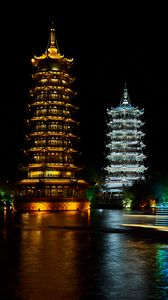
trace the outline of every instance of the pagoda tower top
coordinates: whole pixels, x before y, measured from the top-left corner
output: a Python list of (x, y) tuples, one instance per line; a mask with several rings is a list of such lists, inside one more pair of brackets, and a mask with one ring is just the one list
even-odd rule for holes
[(126, 84), (125, 82), (124, 90), (121, 98), (120, 103), (119, 105), (113, 108), (112, 106), (110, 110), (107, 110), (109, 114), (124, 112), (128, 112), (133, 111), (139, 114), (143, 114), (144, 110), (145, 109), (139, 109), (138, 107), (134, 107), (131, 103), (131, 101), (128, 93), (128, 89)]
[(47, 58), (55, 59), (58, 60), (62, 60), (68, 63), (72, 63), (73, 62), (73, 58), (71, 59), (65, 58), (64, 55), (61, 55), (59, 49), (55, 34), (55, 29), (53, 21), (52, 24), (50, 28), (50, 33), (47, 47), (45, 53), (39, 56), (34, 55), (34, 59), (33, 57), (32, 60), (31, 59), (33, 65), (37, 65), (38, 63), (38, 61), (43, 60)]
[(54, 54), (58, 56), (60, 55), (61, 56), (57, 42), (55, 32), (54, 22), (53, 24), (53, 21), (50, 29), (50, 33), (49, 40), (46, 50), (46, 54), (47, 52), (50, 56), (51, 52), (54, 56)]
[(125, 82), (124, 91), (120, 102), (120, 106), (125, 106), (129, 105), (130, 107), (131, 103), (130, 98), (128, 92), (127, 86)]

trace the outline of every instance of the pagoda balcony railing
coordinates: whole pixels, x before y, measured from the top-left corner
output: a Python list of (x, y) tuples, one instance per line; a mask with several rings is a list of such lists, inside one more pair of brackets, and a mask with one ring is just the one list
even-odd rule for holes
[(129, 130), (140, 130), (140, 126), (137, 125), (139, 124), (135, 125), (131, 125), (121, 126), (123, 125), (119, 126), (115, 125), (111, 125), (108, 127), (112, 129), (110, 130), (116, 131), (116, 130), (120, 131)]
[(32, 75), (33, 78), (40, 78), (38, 77), (42, 78), (40, 77), (46, 78), (46, 76), (49, 77), (53, 78), (54, 75), (57, 79), (59, 75), (59, 78), (66, 79), (73, 79), (73, 77), (68, 73), (67, 73), (64, 71), (59, 70), (59, 71), (56, 70), (52, 71), (54, 70), (50, 70), (48, 71), (41, 71), (37, 72)]
[(54, 169), (54, 170), (58, 169), (59, 170), (69, 170), (67, 171), (71, 170), (75, 171), (76, 169), (80, 169), (79, 168), (75, 166), (72, 162), (69, 161), (65, 162), (65, 160), (61, 162), (55, 162), (57, 163), (50, 161), (46, 162), (45, 160), (41, 161), (38, 160), (34, 163), (30, 163), (28, 167), (30, 169), (34, 169), (32, 170), (39, 169), (49, 168), (50, 170)]
[[(49, 135), (54, 136), (60, 136), (64, 135), (64, 136), (68, 137), (68, 134), (71, 139), (73, 136), (71, 128), (67, 128), (66, 124), (65, 126), (55, 127), (54, 126), (52, 127), (50, 126), (49, 128), (49, 125), (45, 127), (41, 127), (39, 124), (38, 126), (32, 127), (30, 131), (29, 129), (29, 133), (30, 137), (32, 135), (36, 135), (36, 134), (45, 136)], [(74, 136), (75, 138), (75, 135)]]
[(114, 149), (114, 146), (119, 147), (123, 150), (122, 151), (124, 150), (125, 152), (125, 149), (131, 147), (131, 145), (138, 147), (139, 145), (139, 140), (131, 141), (114, 140), (111, 141), (111, 142), (113, 146)]
[(139, 163), (143, 163), (143, 161), (144, 161), (146, 157), (145, 156), (143, 157), (128, 157), (124, 158), (112, 157), (110, 156), (106, 158), (109, 160), (111, 164), (116, 164), (118, 162), (120, 164), (131, 163), (129, 164)]
[(108, 167), (112, 168), (110, 167), (115, 167), (115, 168), (119, 167), (119, 168), (127, 166), (134, 167), (138, 167), (138, 168), (143, 166), (144, 165), (140, 162), (135, 160), (134, 161), (130, 160), (124, 160), (120, 161), (116, 160), (117, 161), (112, 162), (114, 161), (111, 162), (110, 160), (110, 166)]
[(109, 161), (111, 169), (112, 168), (115, 167), (113, 168), (120, 167), (118, 168), (130, 166), (134, 167), (138, 166), (138, 168), (142, 167), (143, 165), (143, 159), (142, 161), (138, 160), (135, 161), (131, 160), (124, 160), (120, 161), (115, 161), (117, 162), (113, 161)]
[(53, 121), (51, 120), (56, 121), (66, 121), (66, 118), (63, 116), (56, 116), (58, 115), (54, 116), (42, 115), (40, 116), (33, 117), (32, 116), (31, 121), (49, 121), (47, 120)]
[(42, 112), (39, 111), (35, 111), (33, 117), (31, 118), (38, 120), (39, 118), (39, 120), (48, 118), (57, 117), (60, 119), (61, 116), (61, 119), (66, 117), (66, 116), (63, 112), (59, 112), (55, 113), (57, 112), (53, 113), (55, 112), (51, 113), (50, 111), (50, 114), (47, 110)]
[(113, 172), (106, 170), (107, 174), (108, 174), (107, 176), (108, 178), (115, 177), (115, 178), (122, 177), (122, 178), (125, 177), (129, 177), (127, 176), (134, 177), (139, 177), (143, 176), (143, 173), (145, 172), (140, 173), (135, 171), (136, 170), (127, 169), (129, 170), (123, 169), (124, 170), (120, 169), (119, 168), (118, 173), (116, 169), (114, 172)]
[(53, 145), (45, 147), (41, 146), (42, 147), (38, 146), (35, 146), (29, 149), (28, 151), (38, 152), (41, 151), (47, 151), (45, 152), (49, 151), (60, 152), (64, 152), (64, 153), (68, 151), (69, 153), (76, 152), (75, 150), (69, 147), (56, 147)]
[(32, 123), (31, 131), (41, 131), (45, 132), (50, 131), (56, 131), (60, 132), (71, 133), (73, 126), (72, 128), (71, 124), (67, 124), (66, 122), (60, 122), (57, 124), (51, 124), (51, 122), (44, 122), (45, 125), (37, 124), (39, 123), (33, 124)]
[(35, 163), (33, 163), (29, 164), (29, 167), (32, 168), (47, 168), (51, 169), (50, 168), (52, 169), (54, 166), (54, 168), (56, 167), (61, 168), (59, 167), (63, 168), (62, 167), (68, 168), (66, 167), (74, 167), (74, 165), (73, 165), (69, 162), (65, 162), (65, 159), (63, 162), (63, 160), (59, 162), (58, 160), (57, 163), (49, 161), (47, 162), (48, 161), (38, 159)]
[(135, 145), (139, 146), (140, 140), (141, 139), (137, 140), (138, 139), (132, 140), (125, 140), (114, 139), (110, 141), (112, 142), (111, 143), (114, 145), (119, 145), (123, 148), (128, 147), (132, 145)]
[(135, 149), (132, 151), (137, 152), (142, 152), (142, 149), (146, 147), (145, 146), (144, 144), (139, 145), (139, 141), (135, 142), (128, 142), (126, 143), (116, 142), (117, 141), (113, 142), (113, 147), (111, 149), (118, 151), (119, 147), (121, 152), (125, 152), (129, 151), (130, 147), (131, 148)]
[(122, 141), (129, 140), (136, 140), (140, 139), (145, 135), (143, 134), (137, 134), (139, 133), (135, 134), (137, 133), (127, 135), (125, 134), (120, 133), (122, 134), (116, 134), (110, 133), (106, 136), (110, 138), (110, 140), (124, 140)]
[(32, 78), (36, 80), (33, 81), (39, 82), (43, 84), (50, 84), (54, 83), (61, 85), (70, 86), (75, 79), (75, 77), (73, 77), (70, 75), (66, 76), (67, 74), (65, 75), (61, 73), (58, 73), (58, 72), (54, 74), (48, 73), (50, 72), (46, 73), (48, 72), (42, 74), (40, 73), (36, 73), (32, 75)]
[(129, 135), (133, 135), (132, 136), (136, 135), (140, 135), (142, 134), (143, 136), (143, 132), (139, 130), (135, 129), (131, 128), (133, 129), (129, 129), (129, 130), (124, 128), (124, 130), (116, 129), (118, 130), (113, 130), (108, 133), (111, 135), (115, 135), (113, 134), (118, 135), (127, 135), (125, 136)]
[(54, 86), (52, 85), (61, 86), (68, 87), (70, 86), (68, 82), (64, 80), (61, 80), (57, 78), (49, 78), (51, 79), (46, 78), (43, 78), (39, 79), (37, 84), (41, 86), (47, 85), (48, 86)]
[(49, 86), (43, 85), (38, 85), (34, 87), (31, 92), (33, 93), (31, 94), (37, 93), (35, 92), (40, 91), (43, 92), (41, 91), (47, 92), (45, 91), (49, 92), (48, 91), (54, 92), (55, 91), (58, 92), (56, 91), (60, 92), (59, 91), (64, 94), (66, 95), (67, 94), (74, 95), (74, 92), (69, 88), (65, 88), (64, 86), (48, 85)]
[(140, 137), (135, 137), (137, 136), (133, 137), (121, 137), (123, 136), (119, 137), (113, 137), (115, 136), (111, 137), (111, 142), (117, 142), (117, 141), (121, 143), (132, 142), (139, 142), (140, 141)]
[(114, 156), (113, 154), (111, 155), (106, 156), (107, 159), (111, 161), (111, 163), (114, 163), (114, 165), (116, 161), (123, 163), (123, 162), (125, 163), (126, 161), (130, 161), (131, 163), (135, 161), (138, 162), (144, 161), (143, 160), (147, 157), (144, 155), (142, 156), (138, 155), (140, 156), (133, 155), (135, 156), (128, 155), (124, 155), (124, 152), (122, 156)]
[[(53, 91), (48, 91), (51, 93), (44, 93), (44, 91), (42, 90), (36, 90), (31, 93), (31, 99), (32, 97), (31, 104), (32, 102), (41, 101), (46, 101), (49, 102), (50, 100), (52, 104), (52, 101), (56, 101), (71, 102), (72, 95), (65, 93), (62, 90), (61, 92), (57, 90)], [(53, 95), (55, 96), (52, 96)]]
[(121, 114), (115, 113), (110, 110), (110, 111), (107, 112), (107, 113), (109, 117), (109, 119), (113, 120), (114, 121), (119, 121), (119, 123), (122, 119), (124, 122), (124, 120), (128, 121), (126, 120), (130, 120), (134, 121), (135, 119), (135, 121), (139, 120), (141, 121), (139, 117), (140, 116), (136, 116), (138, 115), (133, 113), (133, 114), (122, 115), (121, 117)]
[(141, 152), (136, 151), (138, 152), (133, 151), (135, 152), (130, 152), (124, 151), (122, 152), (108, 152), (110, 153), (106, 156), (109, 156), (110, 158), (119, 159), (117, 158), (125, 159), (123, 158), (138, 159), (145, 158), (146, 156)]
[(108, 125), (115, 124), (117, 125), (122, 124), (126, 124), (124, 125), (131, 124), (144, 124), (140, 119), (134, 118), (126, 118), (122, 119), (116, 118), (112, 120), (107, 123)]
[[(33, 101), (37, 101), (44, 100), (48, 101), (53, 100), (64, 100), (66, 101), (70, 99), (70, 97), (61, 93), (41, 93), (39, 90), (39, 94), (37, 91), (36, 94), (36, 99), (33, 99)], [(33, 94), (34, 96), (34, 93)]]
[(111, 164), (111, 165), (105, 168), (107, 170), (111, 172), (121, 170), (123, 169), (124, 170), (128, 168), (129, 171), (129, 168), (136, 171), (139, 170), (143, 170), (147, 169), (143, 166), (145, 165), (133, 163), (131, 162), (132, 163), (128, 162), (124, 162), (124, 163), (119, 164), (121, 163), (116, 164), (112, 163)]
[(66, 147), (70, 145), (68, 142), (69, 141), (50, 140), (52, 141), (42, 140), (44, 141), (36, 141), (35, 140), (34, 147), (38, 147), (51, 146), (63, 147), (67, 146)]
[(123, 154), (124, 151), (125, 154), (129, 154), (128, 155), (133, 153), (133, 154), (137, 155), (135, 154), (140, 154), (142, 153), (142, 149), (137, 147), (127, 147), (127, 149), (123, 148), (125, 149), (117, 147), (112, 147), (112, 145), (110, 144), (105, 146), (107, 147), (105, 148), (107, 148), (109, 153), (112, 152), (115, 154), (113, 155), (119, 155)]
[(59, 137), (63, 138), (78, 139), (78, 136), (74, 134), (70, 133), (72, 132), (58, 131), (52, 131), (54, 130), (50, 131), (48, 129), (47, 133), (46, 131), (35, 130), (37, 131), (34, 131), (30, 133), (29, 133), (28, 137), (30, 137), (30, 138), (34, 136), (35, 138), (35, 136), (39, 137), (44, 136), (51, 136), (55, 137), (54, 136), (59, 138)]
[(50, 125), (43, 127), (41, 125), (37, 125), (34, 130), (31, 131), (36, 132), (42, 132), (43, 135), (44, 133), (48, 132), (52, 134), (56, 133), (57, 132), (58, 134), (62, 134), (61, 133), (65, 135), (66, 134), (70, 134), (71, 132), (70, 128), (64, 127), (66, 126), (57, 125), (53, 126), (55, 125)]
[(49, 125), (48, 123), (48, 130), (52, 130), (50, 131), (55, 130), (62, 132), (60, 131), (67, 131), (67, 128), (64, 129), (62, 126), (63, 125)]
[(107, 175), (106, 180), (106, 181), (110, 181), (108, 182), (115, 180), (113, 181), (118, 181), (126, 179), (135, 180), (133, 181), (137, 180), (138, 181), (140, 179), (144, 179), (144, 176), (142, 172), (142, 174), (138, 173), (138, 174), (135, 172), (118, 172), (113, 173), (109, 173), (109, 175)]
[(36, 111), (34, 114), (33, 118), (38, 118), (39, 116), (41, 120), (41, 117), (47, 119), (45, 118), (49, 119), (47, 118), (52, 119), (54, 117), (55, 120), (55, 117), (58, 117), (58, 119), (71, 119), (71, 117), (70, 113), (65, 111), (59, 112), (40, 112)]
[(141, 179), (141, 178), (140, 174), (138, 177), (136, 173), (135, 176), (130, 175), (129, 177), (129, 175), (123, 176), (122, 177), (120, 173), (120, 175), (112, 177), (110, 176), (106, 178), (107, 183), (108, 182), (111, 182), (112, 180), (112, 184), (114, 182), (119, 182), (123, 181), (122, 182), (126, 180), (137, 180)]
[(132, 122), (128, 121), (130, 122), (116, 122), (112, 121), (113, 122), (109, 122), (107, 125), (111, 127), (111, 126), (115, 126), (125, 128), (126, 126), (133, 127), (139, 127), (144, 125), (144, 123), (140, 121), (134, 122), (136, 121)]
[(46, 178), (44, 179), (50, 179), (54, 178), (55, 179), (62, 179), (60, 178), (64, 179), (68, 179), (72, 180), (76, 179), (75, 176), (71, 177), (73, 176), (64, 175), (66, 174), (54, 175), (46, 176), (45, 174), (42, 174), (38, 175), (30, 176), (27, 178), (32, 179), (30, 178), (35, 179), (41, 178), (39, 179), (44, 178), (42, 179)]
[(133, 108), (132, 110), (128, 109), (126, 110), (124, 106), (122, 109), (120, 105), (119, 107), (117, 107), (111, 110), (112, 109), (108, 110), (110, 109), (107, 110), (107, 114), (113, 117), (118, 118), (130, 118), (131, 115), (131, 119), (133, 117), (137, 118), (135, 117), (142, 115), (144, 113), (144, 109), (138, 109), (131, 107)]
[(113, 161), (110, 160), (110, 166), (118, 167), (116, 166), (120, 167), (128, 165), (129, 167), (129, 165), (132, 166), (138, 166), (138, 167), (142, 165), (141, 161), (139, 160), (132, 160), (134, 159), (130, 160), (132, 159), (125, 160), (127, 159), (123, 160), (125, 159), (121, 160), (117, 160), (117, 158), (115, 162), (115, 160)]
[(54, 164), (54, 167), (59, 166), (57, 167), (62, 166), (64, 165), (66, 161), (64, 157), (57, 158), (47, 155), (49, 156), (43, 156), (40, 158), (35, 158), (35, 163), (39, 163), (43, 164), (52, 163)]
[[(113, 157), (117, 158), (121, 157), (122, 159), (123, 155), (130, 157), (128, 156), (134, 156), (132, 157), (137, 156), (141, 156), (141, 153), (143, 156), (143, 152), (141, 151), (136, 150), (130, 151), (126, 149), (125, 151), (121, 150), (119, 151), (115, 149), (115, 150), (108, 151), (108, 154), (106, 155), (113, 155)], [(144, 156), (146, 157), (145, 154)]]
[(57, 111), (53, 112), (45, 110), (41, 111), (38, 111), (38, 110), (34, 113), (34, 117), (40, 117), (38, 116), (43, 117), (47, 117), (45, 116), (49, 117), (47, 116), (52, 117), (52, 116), (65, 117), (63, 118), (67, 117), (67, 113), (66, 115), (65, 112), (61, 111)]
[(140, 126), (141, 127), (138, 123), (137, 125), (124, 125), (126, 126), (120, 125), (122, 126), (118, 125), (120, 126), (116, 125), (110, 125), (109, 128), (113, 131), (125, 131), (123, 130), (130, 131), (135, 131), (140, 130)]
[(62, 102), (64, 101), (56, 101), (52, 102), (50, 101), (46, 101), (44, 102), (39, 103), (41, 102), (37, 103), (39, 102), (37, 102), (31, 105), (31, 106), (35, 108), (34, 109), (30, 109), (29, 112), (31, 111), (40, 112), (42, 110), (41, 107), (42, 106), (44, 110), (45, 114), (46, 112), (48, 113), (47, 109), (49, 106), (49, 112), (51, 113), (55, 108), (59, 111), (63, 111), (64, 114), (70, 113), (73, 109), (74, 110), (78, 109), (78, 107), (71, 105), (73, 104)]
[[(124, 173), (122, 174), (126, 173), (126, 174), (130, 172), (130, 171), (137, 174), (138, 173), (145, 173), (143, 172), (147, 169), (145, 168), (137, 167), (127, 166), (123, 166), (122, 168), (117, 166), (117, 167), (110, 170), (109, 171), (107, 170), (109, 173), (110, 174), (115, 174)], [(122, 171), (117, 170), (119, 169)]]
[[(72, 119), (72, 118), (65, 116), (60, 116), (49, 115), (45, 116), (41, 116), (33, 117), (29, 120), (33, 122), (36, 121), (42, 122), (49, 121), (60, 121), (68, 123), (78, 123), (77, 121)], [(43, 124), (38, 124), (41, 125)]]
[(54, 81), (56, 82), (52, 81), (54, 82), (50, 81), (46, 82), (41, 82), (39, 80), (35, 88), (38, 88), (43, 87), (41, 88), (48, 86), (46, 87), (52, 88), (50, 87), (54, 88), (53, 87), (60, 90), (64, 88), (67, 89), (65, 88), (69, 88), (69, 85), (67, 84), (61, 84), (57, 81), (58, 82)]

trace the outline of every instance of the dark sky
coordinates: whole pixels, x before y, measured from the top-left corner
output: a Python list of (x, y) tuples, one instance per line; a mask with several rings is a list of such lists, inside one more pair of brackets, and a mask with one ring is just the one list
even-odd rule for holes
[(168, 170), (167, 145), (168, 118), (167, 114), (168, 104), (167, 56), (168, 52), (167, 40), (168, 32), (168, 20), (166, 16), (166, 8), (160, 5), (148, 7), (140, 1), (133, 6), (128, 4), (124, 6), (122, 2), (108, 2), (91, 4), (86, 1), (79, 1), (77, 6), (74, 2), (68, 5), (64, 2), (59, 3), (55, 1), (43, 4), (25, 4), (21, 6), (15, 2), (13, 6), (5, 4), (0, 14), (5, 17), (1, 23), (1, 92), (0, 99), (1, 107), (0, 130), (1, 137), (0, 178), (8, 178), (17, 176), (17, 170), (21, 156), (20, 151), (22, 147), (24, 131), (24, 113), (28, 90), (30, 86), (31, 68), (30, 61), (34, 54), (39, 55), (45, 51), (48, 40), (51, 21), (55, 22), (56, 35), (60, 51), (65, 57), (74, 58), (74, 66), (73, 71), (76, 78), (75, 87), (78, 92), (77, 100), (80, 107), (80, 128), (81, 140), (80, 144), (83, 162), (87, 165), (92, 164), (101, 168), (104, 162), (105, 127), (106, 109), (111, 105), (115, 106), (119, 104), (125, 82), (127, 82), (130, 97), (133, 105), (144, 109), (146, 152), (148, 156), (147, 163), (153, 170)]

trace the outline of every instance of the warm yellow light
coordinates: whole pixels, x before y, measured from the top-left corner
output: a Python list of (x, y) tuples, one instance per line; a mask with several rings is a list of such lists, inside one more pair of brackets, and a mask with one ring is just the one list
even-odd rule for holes
[(71, 176), (72, 174), (72, 172), (66, 172), (67, 177), (68, 176)]
[[(67, 201), (63, 202), (64, 201), (58, 202), (40, 202), (22, 203), (21, 204), (20, 203), (22, 210), (31, 211), (49, 211), (53, 210), (70, 211), (88, 211), (90, 208), (90, 203), (88, 200), (82, 201), (76, 201), (72, 199), (71, 201)], [(18, 204), (17, 204), (18, 206), (20, 205)], [(17, 206), (16, 209), (18, 209)]]
[(143, 224), (145, 225), (141, 224), (121, 224), (122, 226), (129, 227), (145, 228), (155, 229), (157, 230), (164, 231), (168, 231), (168, 226), (161, 226), (155, 225), (145, 224), (147, 225)]
[(60, 175), (60, 171), (45, 171), (45, 177), (58, 177)]
[(36, 61), (33, 57), (31, 60), (31, 61), (33, 65)]
[(60, 175), (60, 171), (56, 171), (54, 170), (52, 171), (48, 170), (46, 171), (31, 171), (30, 170), (29, 175), (28, 177), (30, 178), (35, 177), (39, 178), (37, 177), (58, 177)]
[(31, 171), (31, 173), (30, 171), (28, 175), (30, 176), (28, 176), (29, 178), (36, 177), (41, 177), (45, 174), (44, 173), (43, 171)]
[(154, 199), (150, 199), (150, 206), (151, 208), (155, 208), (156, 206), (156, 200)]

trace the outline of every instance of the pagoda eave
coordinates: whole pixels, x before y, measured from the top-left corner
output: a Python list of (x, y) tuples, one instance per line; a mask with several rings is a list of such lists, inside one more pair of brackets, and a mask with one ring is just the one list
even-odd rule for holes
[(65, 134), (65, 132), (57, 132), (53, 131), (49, 132), (49, 130), (46, 134), (46, 132), (35, 132), (31, 133), (28, 135), (29, 137), (44, 136), (51, 136), (60, 137), (71, 138), (78, 139), (78, 137), (76, 135), (68, 133), (69, 134)]
[(79, 179), (80, 180), (74, 179), (76, 180), (67, 178), (69, 179), (67, 179), (51, 178), (45, 178), (41, 179), (37, 178), (27, 178), (29, 179), (24, 179), (17, 182), (17, 185), (30, 186), (28, 185), (33, 186), (33, 185), (35, 186), (39, 184), (49, 185), (66, 186), (73, 186), (73, 187), (78, 185), (82, 185), (87, 186), (88, 184), (85, 180)]
[(59, 165), (54, 163), (54, 164), (49, 163), (47, 164), (35, 164), (37, 163), (28, 165), (27, 169), (30, 170), (46, 169), (53, 170), (63, 170), (74, 171), (78, 171), (82, 168), (80, 168), (72, 164), (61, 164)]
[(47, 148), (41, 147), (34, 147), (29, 149), (26, 151), (31, 152), (52, 152), (67, 153), (76, 153), (77, 151), (77, 150), (70, 148), (69, 149), (60, 147), (45, 147)]
[(39, 56), (34, 55), (34, 59), (33, 57), (31, 61), (32, 63), (32, 65), (37, 66), (37, 64), (40, 62), (38, 61), (50, 59), (53, 60), (61, 60), (66, 63), (71, 64), (72, 64), (73, 60), (73, 58), (69, 59), (64, 57), (64, 55), (62, 55), (56, 52), (57, 51), (52, 51), (50, 52), (51, 47), (50, 49), (49, 47), (48, 51), (43, 54)]

